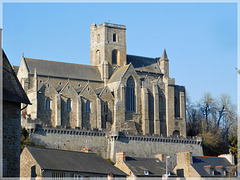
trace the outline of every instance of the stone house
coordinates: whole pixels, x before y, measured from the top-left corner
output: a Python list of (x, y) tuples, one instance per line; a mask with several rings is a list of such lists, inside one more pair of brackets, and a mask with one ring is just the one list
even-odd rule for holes
[[(126, 156), (126, 155), (124, 151), (118, 151), (116, 154), (116, 161), (115, 166), (127, 174), (128, 174), (128, 179), (130, 179), (135, 178), (133, 179), (142, 178), (148, 179), (151, 178), (161, 178), (165, 176), (166, 172), (166, 164), (164, 160), (164, 155), (162, 154), (158, 154), (153, 158), (132, 157)], [(169, 172), (171, 178), (175, 177), (176, 179), (176, 176), (171, 170), (168, 165), (168, 174)]]
[[(179, 152), (177, 155), (177, 164), (175, 168), (173, 170), (178, 176), (188, 178), (186, 179), (197, 178), (201, 179), (208, 178), (227, 178), (229, 174), (235, 167), (234, 160), (234, 156), (231, 154), (227, 154), (219, 155), (218, 157), (210, 156), (202, 156), (192, 155), (192, 153), (188, 151), (184, 151), (186, 152)], [(236, 172), (234, 176), (236, 177)]]
[(88, 153), (84, 152), (70, 151), (55, 149), (40, 148), (27, 146), (24, 149), (21, 154), (20, 163), (20, 177), (23, 178), (30, 179), (35, 177), (52, 178), (60, 179), (69, 178), (80, 179), (94, 177), (99, 177), (106, 178), (110, 175), (113, 175), (113, 177), (125, 178), (126, 174), (96, 154), (90, 152), (86, 149)]
[(175, 85), (175, 79), (169, 77), (169, 60), (167, 56), (166, 50), (164, 50), (162, 57), (150, 58), (126, 54), (126, 26), (109, 23), (104, 23), (99, 25), (91, 24), (90, 41), (90, 65), (84, 65), (28, 58), (23, 56), (19, 67), (16, 66), (17, 76), (29, 98), (33, 105), (27, 107), (22, 113), (22, 124), (29, 129), (33, 129), (37, 123), (45, 127), (78, 129), (95, 130), (109, 132), (115, 132), (119, 131), (137, 135), (146, 135), (179, 136), (186, 137), (185, 104), (185, 87), (177, 85)]
[(20, 157), (20, 150), (21, 128), (21, 103), (24, 103), (26, 106), (30, 104), (29, 100), (26, 94), (17, 78), (15, 73), (12, 68), (4, 51), (2, 51), (2, 57), (3, 87), (3, 118), (1, 123), (3, 128), (2, 135), (2, 159), (0, 167), (3, 167), (3, 177), (19, 177)]

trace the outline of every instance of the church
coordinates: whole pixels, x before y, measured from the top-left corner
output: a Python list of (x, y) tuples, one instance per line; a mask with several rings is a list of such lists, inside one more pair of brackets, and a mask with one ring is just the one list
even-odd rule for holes
[(19, 67), (15, 67), (15, 71), (19, 80), (31, 103), (31, 105), (22, 104), (22, 108), (26, 108), (22, 112), (21, 122), (23, 126), (29, 129), (37, 124), (43, 127), (63, 129), (88, 130), (102, 132), (121, 132), (125, 134), (171, 137), (182, 137), (186, 138), (186, 120), (185, 115), (186, 103), (185, 86), (175, 85), (175, 79), (169, 77), (169, 61), (165, 48), (161, 57), (152, 58), (126, 54), (126, 26), (117, 24), (107, 23), (106, 22), (98, 25), (92, 23), (90, 34), (90, 65), (77, 64), (28, 58), (23, 56)]

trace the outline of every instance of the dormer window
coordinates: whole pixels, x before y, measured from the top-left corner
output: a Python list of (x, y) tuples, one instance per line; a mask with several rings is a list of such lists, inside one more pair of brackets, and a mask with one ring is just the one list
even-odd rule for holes
[(113, 42), (116, 42), (116, 33), (114, 33), (113, 36)]
[(144, 170), (144, 175), (149, 175), (149, 171), (148, 170)]

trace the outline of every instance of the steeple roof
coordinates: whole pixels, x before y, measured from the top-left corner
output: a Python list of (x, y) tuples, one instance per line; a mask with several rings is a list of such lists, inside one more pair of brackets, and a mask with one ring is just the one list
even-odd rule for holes
[(167, 56), (166, 50), (165, 48), (162, 56), (163, 61), (164, 60), (169, 60)]

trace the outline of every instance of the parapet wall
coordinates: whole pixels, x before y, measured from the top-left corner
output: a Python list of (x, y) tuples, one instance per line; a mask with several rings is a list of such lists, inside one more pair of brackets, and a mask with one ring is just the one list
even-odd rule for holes
[(202, 144), (202, 138), (196, 137), (191, 138), (175, 137), (152, 136), (148, 136), (126, 135), (121, 133), (115, 132), (108, 134), (105, 132), (81, 130), (79, 129), (68, 129), (46, 128), (36, 128), (31, 134), (31, 138), (37, 145), (41, 144), (47, 147), (52, 148), (59, 148), (68, 150), (79, 151), (85, 147), (89, 147), (94, 153), (101, 154), (102, 157), (106, 158), (110, 158), (115, 162), (115, 155), (117, 151), (125, 151), (127, 156), (136, 157), (146, 157), (153, 158), (156, 154), (161, 153), (165, 155), (170, 155), (172, 158), (172, 165), (175, 165), (176, 154), (180, 151), (191, 151), (193, 155), (203, 155)]

